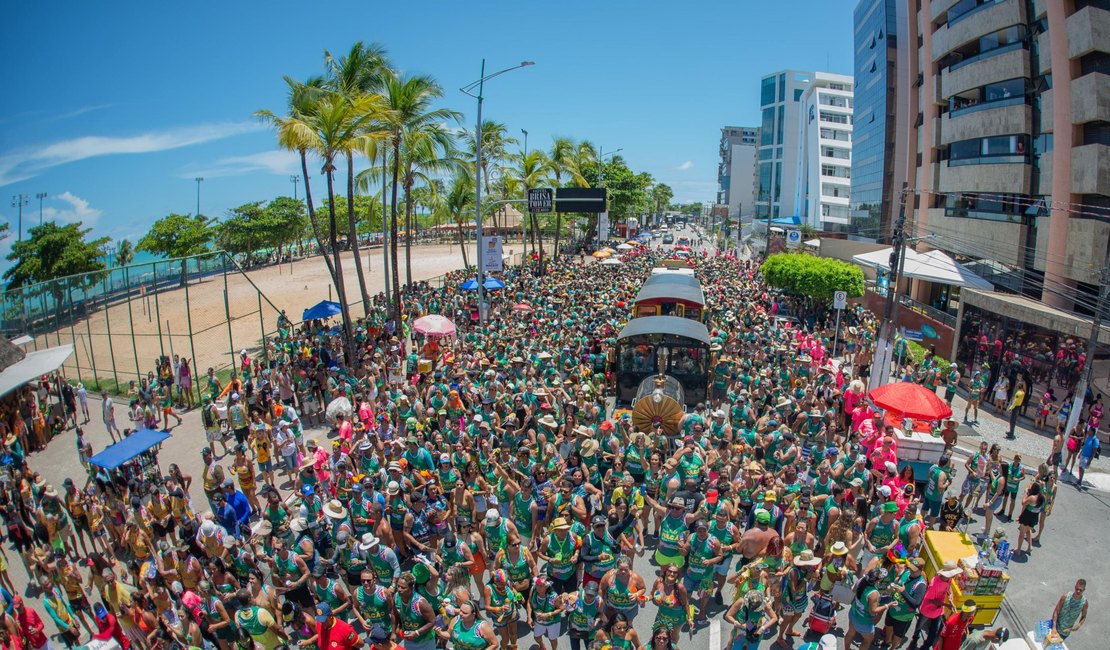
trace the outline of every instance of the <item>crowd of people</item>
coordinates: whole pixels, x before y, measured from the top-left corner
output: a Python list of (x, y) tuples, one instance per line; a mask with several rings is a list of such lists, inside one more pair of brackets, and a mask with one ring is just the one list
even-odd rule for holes
[[(520, 647), (630, 650), (675, 648), (713, 615), (731, 625), (731, 647), (753, 650), (766, 640), (788, 648), (809, 628), (827, 633), (839, 608), (849, 608), (846, 645), (955, 649), (1005, 641), (1004, 629), (967, 633), (975, 604), (949, 602), (947, 585), (957, 569), (942, 566), (931, 582), (924, 577), (923, 536), (927, 528), (958, 529), (984, 493), (975, 488), (1005, 464), (988, 450), (973, 459), (962, 491), (947, 457), (931, 469), (923, 491), (900, 469), (893, 429), (863, 396), (875, 317), (859, 308), (845, 312), (841, 332), (856, 361), (848, 374), (831, 363), (832, 322), (825, 317), (794, 325), (775, 318), (784, 301), (764, 286), (756, 264), (721, 255), (691, 261), (705, 290), (713, 343), (712, 398), (685, 414), (679, 435), (635, 430), (629, 417), (609, 411), (611, 347), (657, 257), (647, 249), (627, 256), (622, 266), (603, 266), (566, 257), (548, 261), (546, 274), (511, 268), (485, 324), (471, 321), (472, 297), (451, 287), (413, 286), (404, 297), (406, 322), (428, 312), (455, 315), (457, 337), (413, 341), (388, 323), (383, 296), (354, 332), (356, 358), (347, 358), (336, 328), (327, 322), (279, 323), (280, 334), (253, 360), (244, 349), (240, 366), (226, 385), (210, 370), (199, 391), (206, 440), (198, 441), (204, 469), (194, 478), (174, 464), (159, 482), (128, 481), (96, 468), (55, 488), (12, 450), (9, 482), (0, 499), (8, 539), (27, 568), (38, 603), (23, 600), (2, 567), (0, 645), (5, 649), (49, 647), (41, 615), (51, 618), (66, 646), (97, 638), (139, 648), (309, 648), (515, 650)], [(173, 382), (181, 368), (163, 364), (154, 383), (140, 382), (135, 399), (161, 427), (175, 416)], [(1023, 493), (1007, 482), (1000, 494), (1039, 537), (1046, 514), (1047, 471)], [(1058, 606), (1063, 635), (1081, 627), (1086, 609), (1082, 588)], [(648, 639), (632, 625), (650, 601), (655, 613)], [(342, 396), (352, 407), (329, 418), (324, 410)], [(102, 415), (111, 432), (115, 416), (106, 396)], [(830, 650), (839, 642), (826, 634), (813, 647)], [(987, 513), (999, 494), (992, 483)]]

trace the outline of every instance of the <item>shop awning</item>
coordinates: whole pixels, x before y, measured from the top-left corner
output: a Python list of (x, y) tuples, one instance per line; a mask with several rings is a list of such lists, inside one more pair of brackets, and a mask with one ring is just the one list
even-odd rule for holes
[(28, 382), (39, 378), (58, 369), (67, 360), (74, 350), (73, 345), (63, 345), (58, 347), (35, 351), (27, 352), (25, 358), (12, 364), (0, 372), (0, 396), (5, 395)]
[[(903, 277), (948, 285), (974, 288), (984, 290), (993, 290), (993, 284), (972, 272), (941, 251), (935, 250), (924, 253), (920, 253), (908, 248), (905, 251), (905, 262), (903, 266)], [(853, 256), (853, 262), (862, 266), (889, 271), (889, 262), (892, 249), (888, 247), (867, 253)]]

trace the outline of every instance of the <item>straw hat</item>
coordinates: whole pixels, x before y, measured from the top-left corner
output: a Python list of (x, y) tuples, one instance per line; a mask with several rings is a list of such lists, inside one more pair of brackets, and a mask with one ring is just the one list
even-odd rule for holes
[(272, 522), (262, 519), (255, 523), (251, 528), (251, 537), (265, 537), (271, 534), (273, 530)]
[(343, 519), (347, 517), (348, 511), (343, 506), (341, 502), (333, 499), (324, 506), (322, 511), (325, 516), (331, 519)]
[(805, 549), (795, 556), (792, 563), (796, 566), (815, 566), (821, 563), (821, 558), (815, 557), (813, 551), (809, 549)]
[(580, 451), (580, 456), (583, 458), (592, 458), (597, 454), (599, 447), (599, 443), (590, 437), (582, 442), (582, 445)]
[(834, 543), (830, 549), (830, 553), (835, 556), (843, 556), (847, 554), (849, 550), (845, 543), (842, 541), (838, 541)]
[(551, 428), (558, 428), (559, 424), (558, 423), (551, 414), (548, 414), (539, 420), (539, 424)]

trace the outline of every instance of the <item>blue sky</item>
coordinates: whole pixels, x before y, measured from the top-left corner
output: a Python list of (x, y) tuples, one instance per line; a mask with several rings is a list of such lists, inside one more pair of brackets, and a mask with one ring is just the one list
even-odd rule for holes
[[(10, 196), (21, 193), (32, 197), (24, 212), (24, 229), (38, 223), (38, 192), (49, 193), (42, 206), (47, 219), (82, 220), (99, 235), (137, 238), (161, 215), (196, 211), (196, 176), (201, 176), (201, 212), (222, 218), (230, 206), (293, 192), (288, 175), (301, 172), (293, 157), (276, 151), (273, 134), (250, 117), (257, 108), (284, 109), (284, 73), (300, 79), (321, 71), (323, 50), (341, 53), (357, 40), (382, 42), (397, 69), (434, 75), (446, 87), (444, 105), (462, 112), (472, 129), (475, 102), (455, 90), (477, 78), (482, 57), (492, 71), (533, 59), (537, 65), (505, 75), (487, 85), (485, 117), (507, 123), (514, 135), (527, 128), (530, 148), (549, 145), (553, 135), (586, 138), (608, 149), (621, 148), (631, 166), (673, 186), (678, 200), (711, 200), (715, 194), (718, 132), (721, 125), (758, 125), (759, 77), (780, 68), (819, 69), (851, 74), (852, 6), (849, 0), (724, 1), (596, 0), (589, 2), (329, 2), (327, 15), (315, 3), (272, 1), (166, 3), (126, 1), (92, 3), (73, 1), (11, 3), (0, 49), (0, 78), (5, 79), (5, 100), (0, 106), (0, 180), (4, 220), (17, 227)], [(6, 254), (13, 237), (0, 244), (0, 255)]]

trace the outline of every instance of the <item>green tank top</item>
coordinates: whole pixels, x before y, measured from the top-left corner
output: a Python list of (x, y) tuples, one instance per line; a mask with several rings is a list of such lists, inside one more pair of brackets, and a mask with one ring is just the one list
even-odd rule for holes
[(578, 594), (578, 598), (569, 613), (569, 624), (572, 629), (579, 631), (587, 631), (592, 629), (599, 616), (599, 599), (595, 598), (593, 603), (586, 602), (583, 591), (579, 590)]
[(490, 588), (490, 605), (496, 608), (508, 606), (508, 609), (494, 613), (494, 620), (499, 624), (504, 624), (514, 619), (516, 614), (519, 597), (516, 592), (506, 585), (506, 593), (502, 593), (492, 586)]
[(615, 576), (606, 590), (605, 596), (607, 604), (617, 610), (630, 610), (638, 604), (627, 583), (622, 584)]
[(913, 578), (909, 571), (904, 571), (902, 575), (894, 582), (906, 588), (904, 593), (893, 592), (893, 599), (895, 604), (889, 611), (889, 615), (894, 619), (900, 621), (910, 621), (916, 616), (916, 609), (911, 607), (903, 595), (906, 592), (912, 592), (915, 586), (919, 582), (924, 582), (924, 577)]
[(662, 554), (668, 556), (675, 556), (679, 554), (679, 544), (687, 533), (687, 528), (682, 517), (674, 517), (668, 514), (661, 523), (658, 545), (658, 551)]
[(515, 562), (509, 559), (507, 550), (502, 556), (501, 566), (506, 572), (509, 579), (513, 582), (517, 582), (531, 577), (531, 570), (526, 560), (525, 550), (521, 549)]
[(695, 535), (690, 540), (690, 547), (688, 555), (689, 563), (687, 569), (687, 576), (693, 580), (699, 580), (703, 578), (712, 570), (711, 566), (706, 564), (707, 561), (715, 556), (714, 545), (715, 539), (711, 536), (707, 536), (704, 540), (700, 539)]
[[(317, 584), (313, 584), (313, 589), (317, 602), (326, 602), (332, 607), (333, 611), (343, 603), (337, 594), (335, 582), (330, 580), (323, 588)], [(345, 621), (347, 620), (349, 609), (336, 614), (337, 617)]]
[(472, 626), (468, 629), (459, 617), (452, 627), (450, 635), (453, 647), (457, 650), (485, 650), (488, 645), (487, 641), (480, 634), (480, 627), (482, 623), (481, 619), (476, 620)]
[[(553, 588), (549, 588), (546, 596), (540, 597), (537, 590), (533, 588), (529, 597), (533, 613), (539, 613), (548, 614), (556, 611), (556, 600), (558, 596)], [(536, 619), (537, 624), (541, 623), (546, 624), (557, 625), (562, 619), (562, 614), (556, 616), (552, 616), (543, 620)]]
[(603, 560), (599, 559), (589, 567), (591, 575), (602, 576), (608, 571), (616, 567), (616, 553), (617, 541), (606, 531), (600, 539), (592, 532), (586, 535), (583, 545), (585, 549), (584, 554), (592, 556), (596, 555), (607, 554), (608, 558)]
[(438, 582), (435, 586), (436, 590), (435, 592), (428, 590), (427, 583), (414, 586), (416, 593), (426, 599), (432, 607), (433, 611), (437, 614), (441, 614), (442, 603), (446, 595), (444, 591), (442, 583)]
[(268, 629), (266, 625), (259, 621), (258, 613), (261, 609), (260, 607), (251, 605), (241, 609), (235, 614), (235, 621), (240, 629), (253, 636), (260, 636), (266, 633)]
[(389, 614), (388, 599), (384, 589), (380, 586), (376, 586), (369, 590), (364, 586), (356, 588), (355, 597), (355, 602), (362, 617), (369, 624), (371, 628), (375, 625), (381, 625), (387, 632), (392, 630), (392, 620)]
[(863, 593), (857, 596), (853, 601), (851, 608), (851, 613), (858, 620), (864, 621), (873, 619), (870, 611), (870, 607), (868, 601), (870, 594), (878, 591), (872, 584), (864, 588)]
[(519, 534), (524, 537), (532, 537), (532, 524), (531, 505), (533, 500), (530, 494), (525, 498), (519, 491), (513, 498), (511, 505), (511, 513), (512, 519), (517, 528)]
[(899, 523), (896, 519), (888, 523), (884, 523), (881, 519), (877, 519), (875, 524), (869, 537), (869, 541), (876, 547), (883, 547), (888, 545), (894, 541), (896, 533), (898, 529)]
[(573, 538), (569, 533), (565, 539), (560, 540), (554, 533), (550, 533), (548, 543), (548, 557), (554, 558), (549, 562), (552, 576), (557, 579), (566, 579), (575, 572), (576, 564), (570, 561), (575, 551), (575, 543)]
[(430, 641), (434, 634), (431, 628), (414, 638), (408, 638), (408, 634), (414, 632), (425, 624), (425, 620), (420, 610), (420, 603), (426, 599), (414, 592), (409, 603), (404, 604), (399, 593), (394, 595), (394, 605), (398, 614), (401, 628), (406, 634), (406, 640), (418, 644)]

